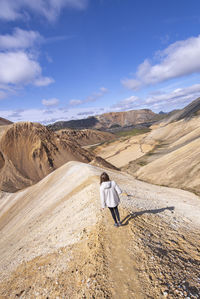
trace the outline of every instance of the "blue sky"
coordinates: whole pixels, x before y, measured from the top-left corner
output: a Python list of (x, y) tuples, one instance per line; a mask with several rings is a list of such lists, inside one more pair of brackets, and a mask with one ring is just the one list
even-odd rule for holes
[(111, 111), (119, 111), (148, 108), (155, 112), (172, 110), (183, 107), (200, 95), (200, 0), (189, 1), (185, 0), (168, 1), (154, 0), (39, 0), (32, 1), (26, 0), (0, 0), (0, 116), (13, 121), (36, 121), (46, 124), (61, 120), (66, 120), (82, 118)]

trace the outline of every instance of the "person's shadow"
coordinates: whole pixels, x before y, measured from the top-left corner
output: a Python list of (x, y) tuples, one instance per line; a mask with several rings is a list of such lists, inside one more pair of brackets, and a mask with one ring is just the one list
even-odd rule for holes
[(134, 212), (128, 215), (121, 221), (122, 225), (123, 226), (127, 225), (131, 219), (135, 218), (144, 214), (155, 214), (160, 213), (166, 210), (169, 210), (173, 212), (175, 208), (174, 206), (170, 206), (172, 207), (167, 207), (158, 209), (146, 210), (142, 211)]

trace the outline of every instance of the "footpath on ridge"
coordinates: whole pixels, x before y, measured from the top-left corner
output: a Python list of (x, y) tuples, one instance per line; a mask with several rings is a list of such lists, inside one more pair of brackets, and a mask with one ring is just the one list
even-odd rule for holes
[[(5, 277), (0, 283), (0, 298), (68, 298), (72, 299), (91, 298), (137, 299), (144, 298), (199, 298), (200, 288), (200, 248), (199, 217), (200, 205), (199, 198), (193, 194), (182, 190), (156, 186), (135, 180), (129, 175), (112, 170), (108, 171), (111, 178), (117, 181), (127, 195), (122, 195), (119, 209), (123, 226), (117, 228), (113, 226), (113, 222), (109, 210), (99, 211), (99, 175), (103, 169), (78, 162), (70, 162), (57, 170), (35, 185), (15, 194), (3, 194), (1, 200), (4, 212), (0, 218), (2, 241), (5, 247), (1, 249), (1, 273), (5, 273)], [(68, 179), (68, 186), (62, 183)], [(15, 223), (16, 231), (13, 230)]]

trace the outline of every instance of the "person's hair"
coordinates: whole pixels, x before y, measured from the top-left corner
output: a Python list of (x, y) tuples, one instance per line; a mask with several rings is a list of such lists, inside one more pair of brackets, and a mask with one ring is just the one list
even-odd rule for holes
[(108, 174), (105, 172), (103, 172), (100, 177), (100, 185), (103, 181), (104, 182), (110, 181)]

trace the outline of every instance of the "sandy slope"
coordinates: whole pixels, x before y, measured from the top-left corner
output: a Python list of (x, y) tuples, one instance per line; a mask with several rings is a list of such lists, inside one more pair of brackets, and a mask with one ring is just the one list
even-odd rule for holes
[[(200, 129), (200, 118), (198, 117), (193, 117), (192, 119), (186, 120), (182, 120), (175, 122), (170, 123), (166, 125), (165, 124), (161, 124), (158, 128), (155, 128), (152, 132), (148, 134), (147, 138), (144, 140), (147, 142), (151, 142), (152, 140), (159, 141), (167, 142), (168, 144), (172, 144), (177, 141), (181, 140), (181, 138), (185, 138), (185, 141), (189, 142), (195, 138), (199, 137)], [(191, 139), (192, 134), (193, 138)], [(180, 145), (182, 144), (180, 141)]]
[(8, 129), (9, 126), (12, 126), (10, 125), (1, 125), (0, 128), (0, 139), (7, 128)]
[(98, 146), (95, 151), (98, 155), (105, 159), (114, 165), (130, 173), (139, 179), (155, 184), (180, 188), (200, 194), (200, 168), (199, 164), (200, 150), (200, 118), (198, 116), (190, 119), (179, 121), (167, 124), (162, 123), (159, 125), (152, 127), (152, 131), (149, 133), (137, 136), (121, 139), (107, 145)]
[[(166, 291), (172, 295), (184, 292), (195, 295), (200, 288), (198, 280), (200, 259), (198, 248), (199, 247), (198, 230), (200, 226), (200, 202), (198, 197), (186, 191), (155, 186), (135, 180), (130, 175), (113, 171), (109, 171), (111, 178), (116, 180), (129, 196), (122, 196), (121, 213), (124, 225), (120, 229), (115, 229), (107, 209), (101, 214), (99, 208), (99, 176), (103, 169), (90, 165), (77, 162), (69, 162), (58, 169), (33, 186), (13, 194), (1, 193), (0, 206), (0, 238), (1, 242), (0, 251), (0, 271), (1, 275), (0, 296), (28, 298), (55, 298), (61, 296), (68, 298), (147, 298), (161, 298)], [(155, 263), (152, 270), (152, 259)], [(175, 296), (171, 298), (181, 298)]]
[(157, 128), (150, 133), (145, 140), (146, 143), (150, 142), (155, 144), (160, 143), (160, 148), (154, 151), (153, 155), (146, 160), (147, 161), (146, 165), (142, 167), (137, 171), (136, 176), (140, 179), (145, 180), (152, 183), (186, 189), (200, 194), (200, 168), (199, 164), (200, 150), (199, 152), (200, 144), (200, 121), (199, 117), (188, 120), (183, 120), (173, 123), (171, 123), (163, 127)]

